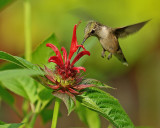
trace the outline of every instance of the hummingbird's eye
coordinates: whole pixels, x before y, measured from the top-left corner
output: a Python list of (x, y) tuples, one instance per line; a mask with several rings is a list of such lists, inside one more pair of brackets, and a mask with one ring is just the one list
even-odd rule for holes
[(95, 32), (94, 28), (91, 32), (91, 34), (94, 34)]

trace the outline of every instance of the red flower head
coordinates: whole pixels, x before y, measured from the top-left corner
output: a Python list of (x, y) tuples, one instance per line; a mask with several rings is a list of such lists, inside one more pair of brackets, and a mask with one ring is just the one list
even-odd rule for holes
[[(49, 83), (45, 84), (46, 85), (50, 88), (54, 90), (53, 94), (56, 96), (60, 94), (60, 93), (67, 94), (70, 96), (75, 100), (75, 95), (82, 94), (78, 91), (80, 90), (91, 86), (93, 85), (81, 85), (80, 83), (82, 79), (82, 78), (80, 75), (80, 70), (86, 71), (87, 70), (83, 67), (75, 67), (74, 65), (82, 56), (86, 55), (90, 55), (90, 52), (85, 49), (82, 45), (78, 45), (76, 34), (77, 25), (75, 25), (73, 31), (73, 35), (70, 50), (68, 57), (67, 59), (67, 52), (65, 48), (63, 47), (62, 46), (61, 50), (63, 53), (63, 57), (62, 57), (60, 52), (57, 47), (50, 43), (46, 44), (46, 46), (52, 48), (53, 50), (56, 54), (56, 56), (51, 56), (48, 61), (51, 62), (55, 63), (57, 64), (54, 72), (46, 67), (45, 67), (44, 71), (46, 72), (45, 78), (46, 77), (48, 81), (49, 79)], [(71, 63), (71, 59), (73, 55), (78, 49), (80, 47), (81, 47), (85, 50), (83, 51), (82, 51), (74, 58), (72, 62)]]

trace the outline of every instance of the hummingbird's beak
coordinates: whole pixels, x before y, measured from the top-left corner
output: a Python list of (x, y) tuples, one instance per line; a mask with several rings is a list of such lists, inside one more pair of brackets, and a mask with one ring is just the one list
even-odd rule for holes
[[(80, 44), (83, 45), (86, 40), (86, 38), (84, 38), (83, 42)], [(79, 47), (77, 53), (78, 54), (81, 48), (82, 47)]]

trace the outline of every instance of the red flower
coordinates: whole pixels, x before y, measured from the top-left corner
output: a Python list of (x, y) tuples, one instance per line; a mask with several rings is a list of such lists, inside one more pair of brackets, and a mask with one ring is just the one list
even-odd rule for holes
[[(80, 74), (80, 70), (86, 71), (87, 70), (83, 67), (75, 67), (74, 65), (82, 56), (86, 55), (90, 55), (90, 52), (85, 49), (82, 45), (78, 45), (76, 34), (76, 31), (77, 25), (75, 25), (73, 31), (73, 35), (70, 50), (68, 57), (67, 59), (67, 52), (65, 48), (63, 47), (62, 46), (61, 50), (63, 53), (63, 57), (62, 57), (60, 52), (57, 47), (50, 43), (46, 44), (46, 46), (52, 48), (53, 50), (56, 54), (56, 56), (51, 56), (48, 61), (51, 62), (55, 63), (57, 64), (55, 70), (55, 71), (50, 70), (49, 68), (45, 67), (44, 70), (46, 73), (45, 77), (50, 81), (44, 84), (48, 86), (48, 87), (54, 90), (53, 93), (57, 97), (60, 93), (67, 94), (75, 101), (75, 95), (77, 95), (81, 94), (80, 90), (94, 85), (81, 85), (80, 83), (82, 80), (82, 78)], [(71, 59), (73, 55), (78, 49), (80, 47), (81, 47), (85, 50), (83, 51), (82, 51), (74, 58), (72, 62), (71, 63)]]

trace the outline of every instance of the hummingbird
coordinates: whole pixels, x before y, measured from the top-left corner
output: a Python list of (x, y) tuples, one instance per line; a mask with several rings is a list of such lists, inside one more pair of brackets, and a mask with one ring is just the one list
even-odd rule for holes
[[(95, 21), (89, 21), (85, 28), (84, 35), (84, 39), (81, 45), (83, 45), (86, 40), (90, 37), (93, 36), (97, 37), (102, 47), (102, 51), (101, 56), (102, 58), (106, 57), (105, 52), (108, 51), (109, 53), (108, 57), (107, 58), (109, 61), (112, 57), (112, 55), (113, 55), (125, 65), (128, 66), (127, 60), (126, 59), (119, 44), (118, 38), (122, 38), (132, 34), (140, 30), (149, 20), (142, 22), (131, 25), (126, 26), (117, 28), (112, 28)], [(79, 53), (80, 49), (79, 47), (77, 54)]]

